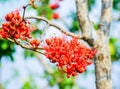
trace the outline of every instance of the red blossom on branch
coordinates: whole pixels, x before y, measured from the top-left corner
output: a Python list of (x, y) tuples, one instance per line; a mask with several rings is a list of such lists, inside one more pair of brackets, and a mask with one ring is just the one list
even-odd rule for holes
[(4, 38), (12, 38), (21, 39), (25, 40), (27, 38), (31, 38), (30, 35), (31, 30), (30, 29), (29, 24), (31, 24), (27, 21), (23, 21), (23, 19), (20, 15), (19, 11), (17, 10), (15, 11), (10, 13), (5, 16), (5, 18), (6, 22), (2, 24), (2, 30), (0, 31), (0, 35)]
[[(43, 48), (45, 51), (45, 56), (53, 63), (57, 63), (58, 69), (61, 70), (62, 70), (67, 73), (67, 77), (69, 78), (72, 74), (72, 76), (76, 76), (79, 73), (83, 73), (88, 65), (92, 64), (92, 59), (93, 59), (96, 52), (96, 50), (92, 48), (88, 48), (87, 46), (80, 42), (79, 41), (77, 38), (73, 37), (70, 39), (67, 38), (67, 36), (62, 36), (64, 37), (53, 37), (45, 40), (46, 45), (43, 46)], [(3, 38), (18, 39), (22, 39), (27, 41), (26, 38), (31, 38), (30, 35), (30, 34), (32, 30), (30, 28), (30, 24), (29, 22), (24, 20), (25, 19), (21, 17), (19, 12), (17, 10), (6, 15), (5, 18), (6, 22), (2, 24), (2, 30), (0, 30), (0, 34)], [(30, 41), (29, 41), (31, 46), (35, 49), (39, 49), (38, 48), (40, 44), (40, 41), (38, 39), (34, 39)], [(59, 18), (59, 14), (58, 13), (54, 13), (53, 16), (54, 19), (58, 19)]]
[(90, 65), (91, 63), (92, 65), (92, 59), (93, 59), (96, 52), (95, 49), (88, 48), (87, 46), (80, 42), (79, 41), (78, 39), (74, 37), (70, 40), (66, 39), (63, 37), (53, 37), (45, 40), (46, 44), (44, 47), (46, 57), (50, 59), (49, 60), (53, 63), (57, 63), (58, 69), (63, 70), (67, 73), (67, 77), (69, 78), (72, 74), (72, 76), (76, 76), (78, 73), (82, 73), (86, 70), (86, 66)]
[(31, 44), (33, 48), (37, 49), (40, 44), (40, 41), (38, 39), (34, 39), (30, 41), (30, 45)]

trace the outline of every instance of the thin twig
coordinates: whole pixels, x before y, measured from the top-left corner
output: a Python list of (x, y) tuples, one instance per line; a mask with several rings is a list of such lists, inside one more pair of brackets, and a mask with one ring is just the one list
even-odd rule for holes
[(23, 7), (23, 12), (22, 21), (16, 26), (19, 27), (19, 25), (23, 22), (25, 22), (24, 16), (25, 17), (26, 8), (30, 5), (32, 4), (28, 4), (24, 6)]
[(31, 17), (27, 17), (24, 19), (33, 19), (42, 20), (49, 24), (51, 26), (52, 26), (56, 28), (63, 33), (69, 36), (78, 37), (76, 38), (83, 39), (83, 37), (81, 36), (76, 35), (70, 32), (65, 31), (65, 30), (58, 25), (53, 23), (47, 19), (43, 17), (33, 16), (29, 16)]
[(47, 24), (43, 30), (43, 32), (41, 36), (41, 43), (43, 40), (44, 35), (45, 37), (46, 32), (50, 25), (49, 24), (48, 22)]
[(28, 41), (24, 41), (23, 39), (23, 41), (25, 44), (30, 45), (30, 43)]
[(12, 40), (8, 39), (11, 41), (15, 43), (23, 48), (28, 49), (34, 51), (43, 55), (45, 55), (45, 54), (41, 52), (36, 49), (33, 48), (29, 46), (23, 45), (18, 41), (16, 39)]
[(41, 47), (36, 48), (39, 50), (45, 50)]
[[(43, 55), (45, 55), (45, 54), (37, 50), (33, 50), (32, 48), (32, 51), (34, 51)], [(30, 48), (30, 50), (31, 50), (31, 49)]]
[(22, 20), (17, 26), (17, 27), (23, 22), (25, 22), (24, 16), (25, 17), (26, 8), (32, 4), (28, 4), (24, 6), (23, 7), (23, 13)]
[(22, 17), (24, 22), (24, 20), (26, 9), (27, 7), (31, 5), (32, 4), (28, 4), (24, 6), (23, 7), (23, 16)]
[(9, 38), (6, 39), (14, 43), (14, 40), (13, 40)]

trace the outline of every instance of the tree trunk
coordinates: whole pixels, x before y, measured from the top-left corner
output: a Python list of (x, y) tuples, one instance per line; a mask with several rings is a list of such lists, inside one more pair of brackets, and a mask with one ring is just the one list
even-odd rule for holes
[(99, 28), (97, 32), (98, 39), (94, 41), (96, 42), (94, 44), (96, 45), (98, 53), (97, 51), (97, 53), (95, 59), (95, 63), (96, 79), (96, 88), (99, 89), (112, 89), (111, 74), (111, 59), (109, 49), (109, 36), (110, 28), (110, 24), (112, 20), (112, 10), (113, 0), (102, 0), (102, 11)]
[[(99, 89), (112, 89), (111, 74), (111, 61), (109, 49), (109, 36), (110, 28), (110, 24), (112, 20), (112, 12), (113, 0), (101, 0), (102, 2), (102, 6), (101, 17), (99, 27), (97, 31), (95, 29), (94, 31), (94, 26), (92, 25), (90, 20), (89, 18), (87, 4), (87, 0), (76, 0), (76, 9), (77, 11), (78, 21), (80, 25), (81, 31), (82, 29), (82, 34), (85, 39), (85, 40), (91, 47), (95, 46), (97, 50), (97, 54), (96, 55), (95, 60), (94, 64), (95, 62), (96, 80), (96, 88)], [(93, 45), (91, 44), (92, 42), (93, 44)]]
[(109, 43), (109, 36), (105, 35), (102, 31), (98, 31), (98, 40), (95, 41), (95, 43), (97, 47), (97, 53), (95, 59), (95, 67), (96, 81), (96, 88), (99, 89), (112, 89), (111, 74), (111, 59), (108, 45)]

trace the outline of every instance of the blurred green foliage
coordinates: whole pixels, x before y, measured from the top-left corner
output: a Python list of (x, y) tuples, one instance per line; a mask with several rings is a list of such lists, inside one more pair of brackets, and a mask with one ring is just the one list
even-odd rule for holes
[(77, 18), (76, 13), (72, 12), (71, 13), (69, 17), (72, 18), (72, 21), (70, 26), (69, 29), (71, 32), (76, 32), (80, 30), (79, 24)]
[(88, 0), (88, 10), (91, 11), (92, 7), (95, 3), (95, 0)]
[(28, 80), (24, 80), (24, 84), (23, 85), (21, 88), (22, 89), (38, 89), (38, 87), (35, 80), (34, 79), (33, 75), (29, 75)]
[(114, 0), (113, 5), (113, 7), (114, 9), (119, 11), (120, 13), (120, 0)]
[(59, 88), (60, 89), (74, 89), (72, 88), (76, 86), (75, 83), (75, 77), (73, 77), (67, 78), (65, 73), (64, 73), (61, 71), (57, 69), (54, 69), (54, 72), (51, 74), (50, 74), (46, 72), (43, 76), (43, 78), (46, 78), (48, 82), (51, 87), (57, 84)]
[(43, 16), (49, 19), (52, 19), (53, 10), (51, 9), (50, 9), (48, 5), (44, 5), (44, 7), (42, 6), (37, 6), (37, 10), (38, 16)]
[(24, 48), (24, 52), (23, 55), (24, 53), (24, 58), (27, 59), (29, 57), (34, 57), (35, 55), (36, 54), (32, 51), (25, 49)]
[(5, 3), (7, 1), (12, 1), (10, 0), (0, 0), (1, 3)]
[[(34, 37), (37, 38), (39, 38), (43, 32), (43, 30), (37, 29), (35, 30), (30, 34)], [(36, 22), (36, 24), (37, 24), (37, 23)]]
[(39, 0), (39, 3), (41, 4), (36, 4), (37, 8), (36, 11), (38, 16), (42, 16), (46, 17), (46, 18), (51, 20), (52, 18), (53, 11), (50, 7), (49, 9), (49, 1), (51, 0)]
[(116, 61), (116, 60), (120, 59), (120, 44), (119, 46), (120, 42), (118, 39), (114, 38), (110, 38), (109, 46), (110, 48), (111, 57), (112, 61)]
[(0, 39), (0, 61), (2, 57), (5, 56), (9, 57), (11, 60), (12, 61), (14, 61), (13, 53), (15, 52), (15, 48), (14, 45), (15, 47), (14, 43), (11, 42), (7, 40), (4, 40)]

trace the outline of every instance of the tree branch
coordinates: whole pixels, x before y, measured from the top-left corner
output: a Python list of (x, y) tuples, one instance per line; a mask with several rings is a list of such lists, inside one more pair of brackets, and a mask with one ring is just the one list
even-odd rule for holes
[(76, 0), (76, 6), (78, 19), (82, 32), (84, 38), (86, 39), (90, 38), (88, 39), (92, 38), (92, 30), (94, 29), (89, 19), (88, 14), (87, 4), (86, 0)]
[(41, 36), (41, 42), (42, 42), (44, 37), (46, 34), (46, 32), (50, 25), (48, 24), (50, 23), (47, 23), (43, 30), (43, 32)]
[(104, 34), (108, 36), (110, 31), (110, 24), (112, 20), (112, 10), (113, 0), (102, 0), (102, 11), (101, 18), (100, 22), (99, 29), (100, 30), (104, 32)]
[(36, 50), (32, 49), (32, 47), (20, 44), (20, 42), (15, 39), (13, 40), (9, 38), (7, 39), (10, 41), (16, 43), (16, 44), (21, 46), (23, 48), (31, 50), (37, 52), (36, 54), (35, 52), (35, 55), (40, 62), (43, 66), (44, 67), (46, 72), (50, 74), (54, 73), (53, 72), (53, 69), (46, 63), (45, 62), (41, 57), (42, 56), (37, 53), (39, 53), (44, 55), (44, 54)]
[(31, 17), (27, 17), (24, 19), (33, 19), (42, 20), (49, 24), (49, 26), (52, 26), (56, 28), (63, 33), (69, 36), (73, 36), (79, 38), (79, 39), (83, 39), (83, 37), (81, 36), (76, 35), (70, 32), (65, 31), (65, 30), (58, 25), (53, 23), (47, 19), (43, 17), (33, 16), (29, 16)]
[(23, 20), (24, 20), (26, 9), (27, 7), (31, 5), (32, 4), (28, 4), (24, 6), (23, 7), (23, 17), (22, 15)]
[(38, 50), (44, 50), (41, 48), (35, 49), (33, 48), (29, 45), (21, 44), (21, 42), (16, 40), (16, 39), (13, 40), (9, 38), (6, 39), (20, 46), (25, 49), (31, 50), (35, 52), (39, 53), (43, 55), (45, 55), (45, 54)]

